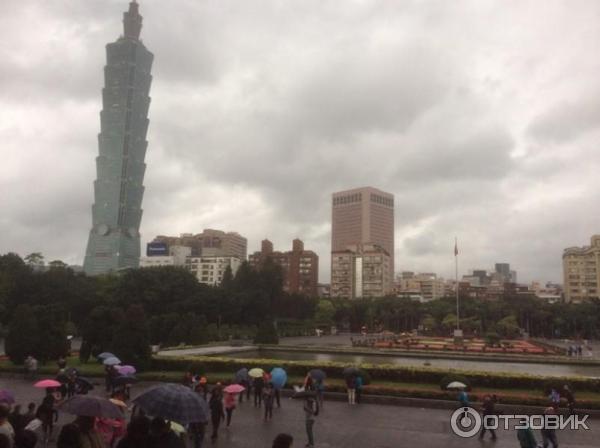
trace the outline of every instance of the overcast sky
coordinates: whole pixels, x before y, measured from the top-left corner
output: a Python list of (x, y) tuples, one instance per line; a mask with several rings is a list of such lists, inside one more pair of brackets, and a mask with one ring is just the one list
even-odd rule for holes
[[(459, 239), (461, 273), (509, 261), (521, 280), (562, 280), (561, 254), (564, 247), (588, 244), (591, 235), (600, 231), (600, 2), (593, 0), (482, 1), (252, 0), (142, 0), (143, 42), (155, 54), (142, 228), (143, 245), (157, 234), (176, 234), (212, 228), (238, 232), (247, 237), (251, 253), (266, 236), (282, 251), (297, 237), (320, 255), (320, 282), (329, 282), (331, 192), (367, 184), (395, 194), (396, 270), (431, 271), (452, 278), (454, 235)], [(90, 226), (106, 44), (120, 36), (127, 0), (1, 0), (0, 11), (0, 253), (40, 251), (48, 258), (82, 264)]]

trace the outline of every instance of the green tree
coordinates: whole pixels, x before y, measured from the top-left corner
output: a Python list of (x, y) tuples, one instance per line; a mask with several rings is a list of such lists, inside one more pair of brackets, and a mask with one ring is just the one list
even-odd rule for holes
[(59, 357), (68, 355), (69, 349), (69, 343), (67, 339), (66, 326), (65, 322), (61, 320), (60, 316), (56, 311), (43, 307), (38, 312), (38, 328), (36, 332), (39, 340), (35, 351), (34, 352), (40, 361), (44, 363), (50, 360), (58, 359)]
[(35, 252), (28, 254), (25, 258), (25, 262), (30, 266), (35, 267), (44, 266), (44, 256), (39, 252)]
[(14, 364), (23, 364), (25, 358), (29, 355), (33, 355), (37, 350), (39, 341), (38, 322), (36, 316), (32, 307), (28, 305), (19, 305), (15, 311), (11, 323), (9, 324), (7, 336), (5, 342), (5, 352)]
[(110, 308), (106, 306), (98, 306), (92, 309), (82, 328), (81, 334), (83, 340), (89, 345), (91, 353), (95, 356), (104, 351), (108, 351), (113, 341), (113, 334), (122, 320), (122, 310), (115, 308)]
[(48, 263), (49, 268), (52, 269), (64, 269), (68, 268), (68, 265), (62, 261), (60, 260), (53, 260)]
[(141, 305), (137, 304), (129, 306), (122, 321), (115, 331), (112, 344), (113, 352), (125, 363), (133, 365), (141, 369), (146, 368), (149, 364), (151, 353), (148, 324), (146, 320), (144, 309)]
[(223, 276), (221, 284), (221, 287), (225, 290), (229, 290), (233, 287), (234, 277), (232, 271), (231, 266), (228, 265), (225, 270)]
[(279, 344), (279, 339), (278, 334), (273, 321), (267, 320), (261, 323), (258, 329), (254, 342), (258, 344)]
[(323, 299), (318, 302), (316, 311), (315, 316), (315, 320), (318, 324), (325, 325), (329, 325), (333, 323), (333, 319), (335, 314), (335, 309), (331, 301)]
[(495, 326), (497, 333), (501, 336), (505, 338), (516, 338), (519, 334), (520, 330), (517, 321), (516, 316), (513, 315), (509, 315), (498, 321)]
[(189, 335), (189, 343), (197, 345), (202, 344), (206, 344), (208, 341), (207, 322), (206, 317), (203, 315), (198, 317), (194, 316), (191, 327)]

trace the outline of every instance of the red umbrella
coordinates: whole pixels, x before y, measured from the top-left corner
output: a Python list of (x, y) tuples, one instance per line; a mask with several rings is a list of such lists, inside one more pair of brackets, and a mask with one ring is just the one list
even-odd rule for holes
[(244, 391), (245, 389), (244, 387), (238, 384), (232, 384), (224, 388), (224, 392), (234, 394), (240, 393)]
[(55, 380), (51, 379), (47, 379), (36, 382), (33, 387), (40, 388), (50, 388), (61, 387), (61, 383)]

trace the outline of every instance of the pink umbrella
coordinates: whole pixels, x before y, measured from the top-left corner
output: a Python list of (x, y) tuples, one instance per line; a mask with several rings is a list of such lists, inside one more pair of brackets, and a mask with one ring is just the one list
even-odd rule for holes
[(238, 384), (232, 384), (222, 389), (225, 391), (223, 392), (234, 394), (240, 393), (244, 391), (245, 389), (244, 387)]
[(47, 379), (36, 382), (33, 387), (40, 388), (50, 388), (61, 387), (61, 383), (55, 380), (50, 379)]
[(117, 366), (116, 368), (118, 372), (122, 375), (131, 375), (136, 373), (136, 368), (130, 365), (125, 365), (123, 366)]

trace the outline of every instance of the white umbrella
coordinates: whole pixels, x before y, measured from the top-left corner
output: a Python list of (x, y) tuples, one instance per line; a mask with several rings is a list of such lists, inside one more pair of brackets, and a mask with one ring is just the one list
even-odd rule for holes
[(468, 386), (463, 383), (458, 381), (454, 381), (449, 384), (448, 384), (446, 388), (449, 389), (463, 389), (468, 388), (466, 387)]

